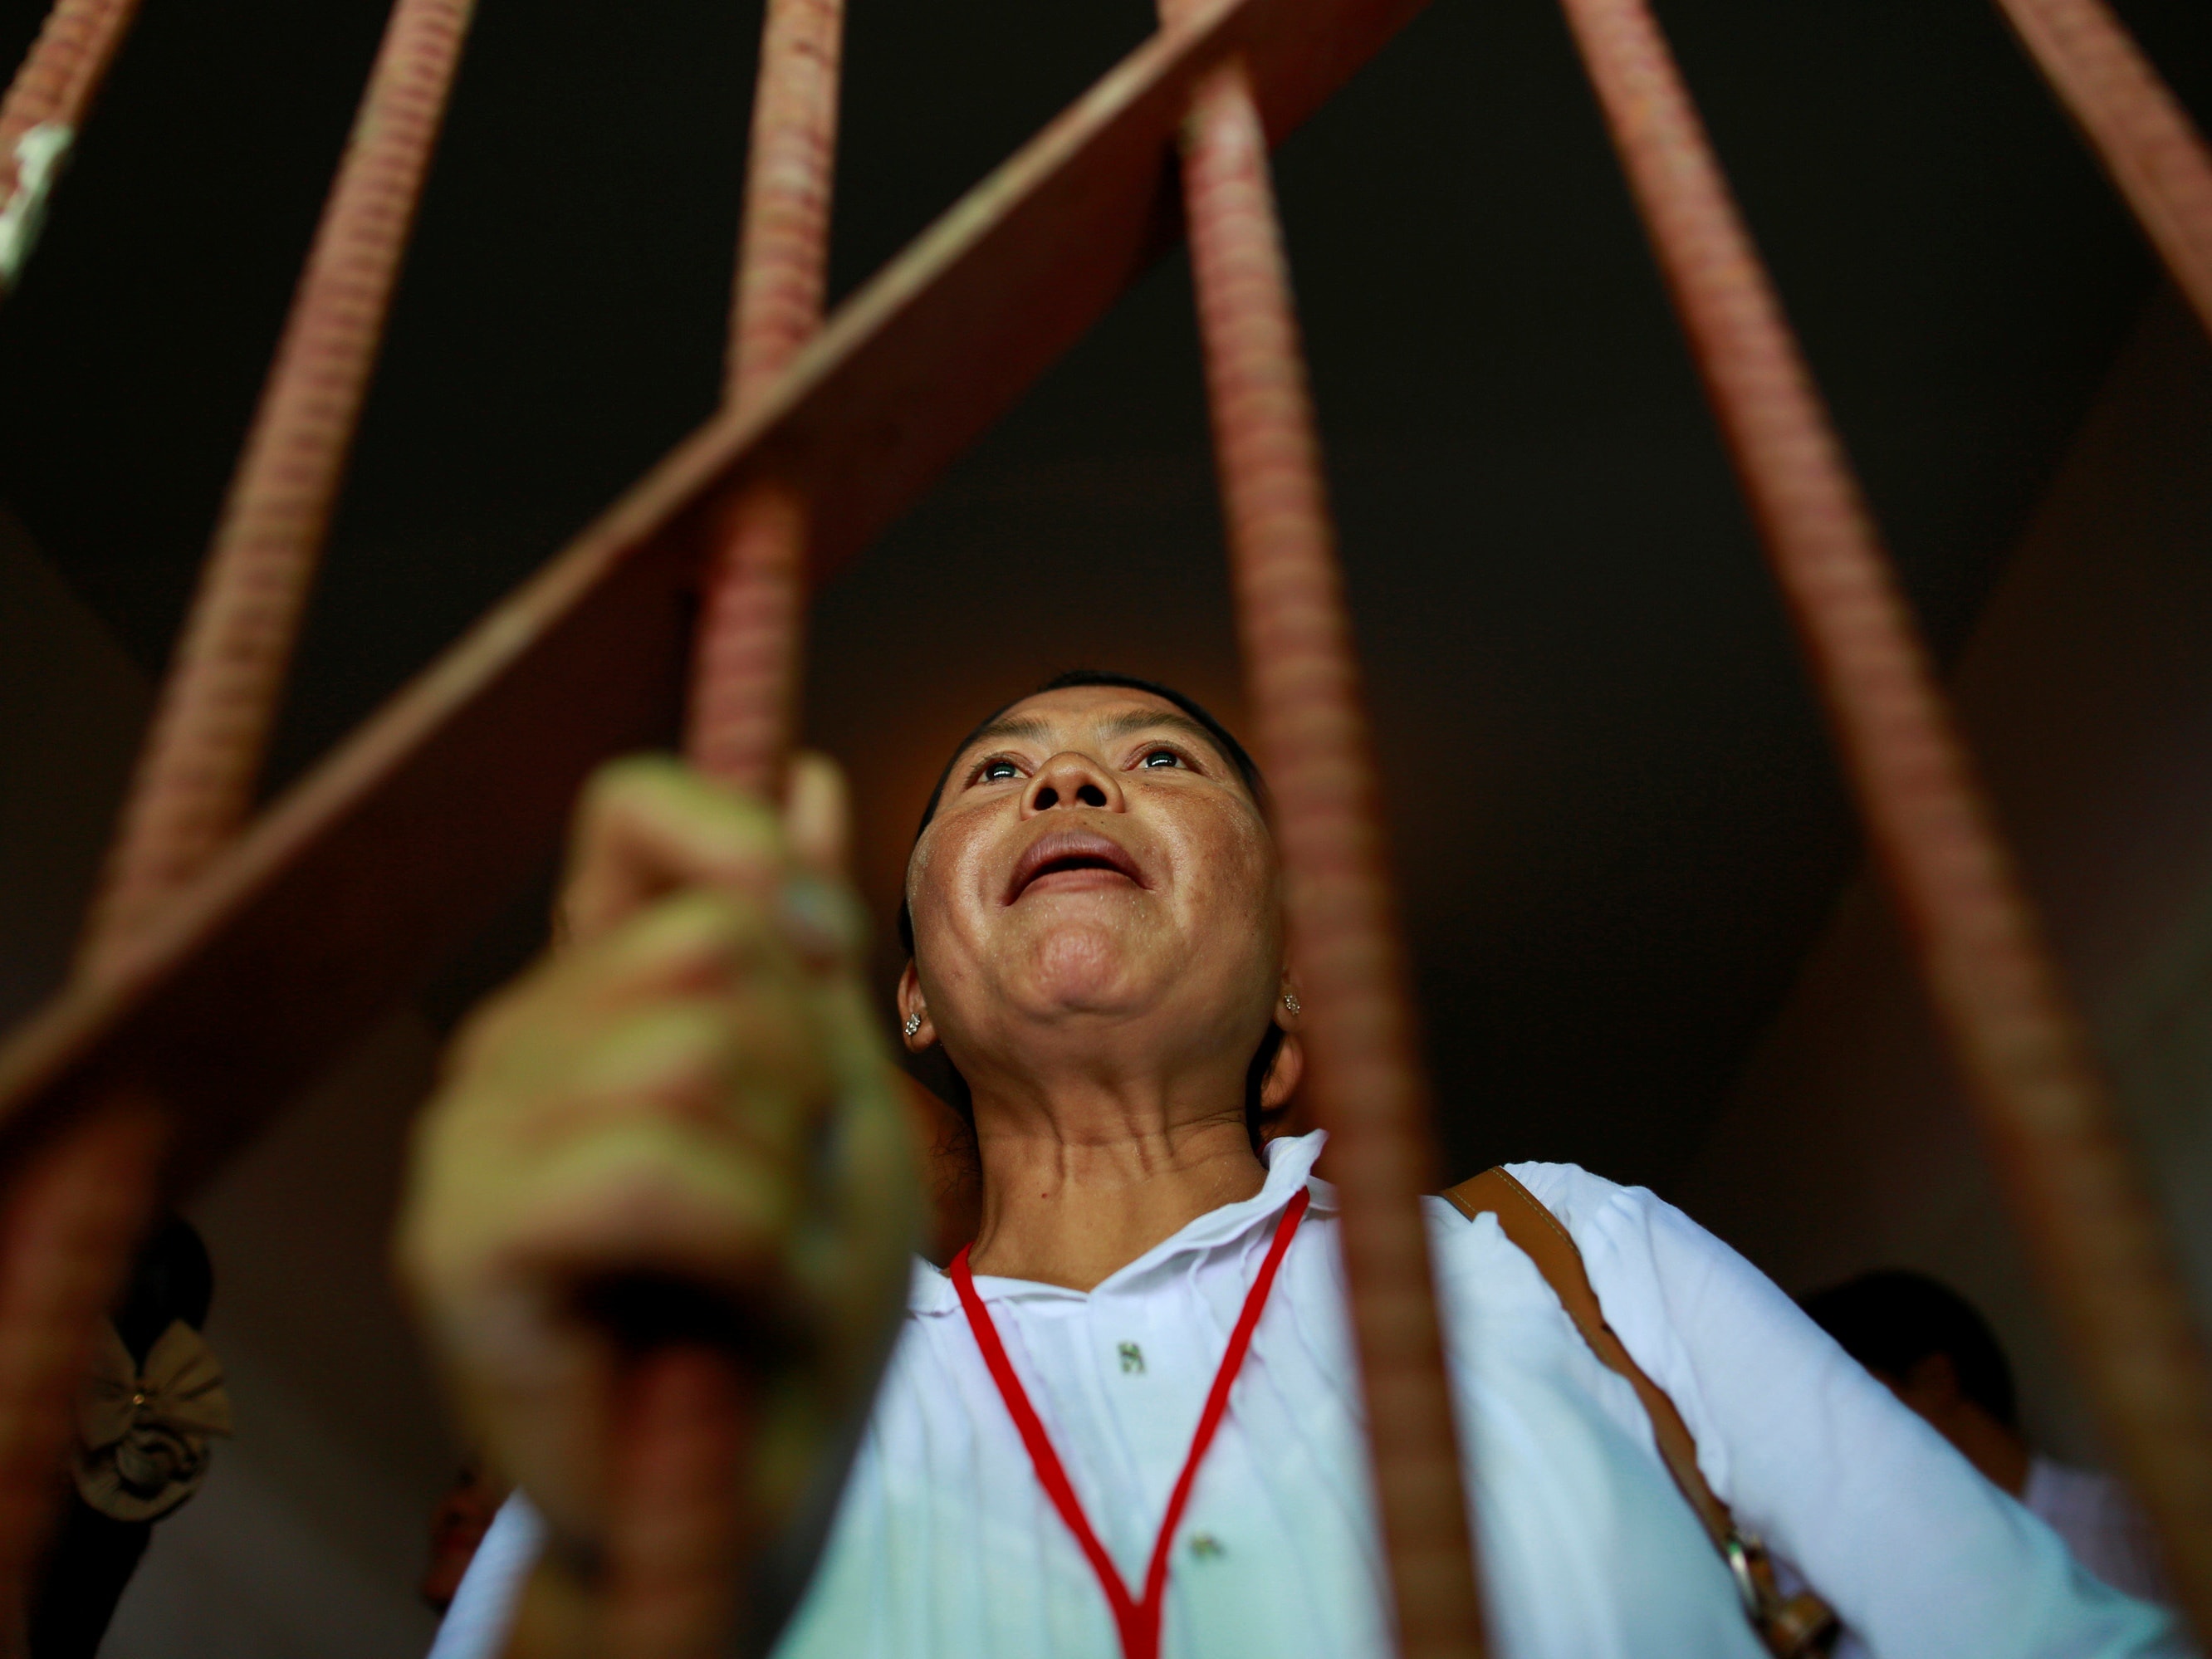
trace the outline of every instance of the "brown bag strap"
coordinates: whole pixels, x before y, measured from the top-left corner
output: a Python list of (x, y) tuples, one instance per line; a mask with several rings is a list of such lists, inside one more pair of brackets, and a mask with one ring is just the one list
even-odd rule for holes
[(1534, 1262), (1588, 1345), (1603, 1364), (1629, 1382), (1646, 1412), (1661, 1458), (1729, 1569), (1753, 1623), (1772, 1652), (1786, 1658), (1826, 1651), (1838, 1631), (1834, 1614), (1816, 1595), (1782, 1597), (1763, 1548), (1737, 1526), (1727, 1507), (1713, 1492), (1698, 1467), (1694, 1438), (1670, 1398), (1640, 1368), (1607, 1322), (1577, 1244), (1553, 1213), (1503, 1167), (1492, 1169), (1446, 1191), (1443, 1196), (1471, 1220), (1486, 1212), (1496, 1215), (1507, 1238)]

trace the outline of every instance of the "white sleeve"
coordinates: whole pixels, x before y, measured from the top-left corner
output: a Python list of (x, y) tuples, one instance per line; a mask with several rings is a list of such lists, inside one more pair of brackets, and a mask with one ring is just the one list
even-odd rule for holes
[(1647, 1189), (1623, 1188), (1571, 1165), (1528, 1164), (1510, 1168), (1574, 1237), (1606, 1316), (1633, 1358), (1676, 1405), (1698, 1443), (1699, 1466), (1717, 1495), (1823, 1596), (1876, 1659), (2081, 1659), (2188, 1653), (2171, 1615), (2118, 1593), (2081, 1570), (2055, 1534), (1992, 1484), (1859, 1365), (1751, 1263)]
[(447, 1610), (427, 1659), (498, 1659), (503, 1652), (526, 1583), (543, 1547), (544, 1524), (532, 1506), (519, 1491), (506, 1499), (483, 1538)]

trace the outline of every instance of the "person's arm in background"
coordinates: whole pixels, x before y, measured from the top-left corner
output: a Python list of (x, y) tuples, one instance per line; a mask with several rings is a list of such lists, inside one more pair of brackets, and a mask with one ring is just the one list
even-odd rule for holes
[(466, 1431), (543, 1516), (549, 1544), (525, 1606), (556, 1607), (558, 1626), (590, 1626), (601, 1603), (591, 1563), (605, 1559), (626, 1333), (638, 1285), (750, 1335), (730, 1357), (745, 1370), (754, 1418), (732, 1499), (743, 1535), (762, 1541), (743, 1578), (772, 1562), (801, 1584), (902, 1312), (921, 1206), (902, 1091), (863, 981), (864, 912), (839, 878), (845, 835), (842, 785), (825, 761), (798, 764), (783, 818), (668, 761), (618, 762), (586, 788), (562, 901), (567, 941), (475, 1015), (448, 1051), (440, 1088), (418, 1125), (398, 1240), (401, 1272)]
[(2172, 1614), (2112, 1590), (2081, 1569), (2052, 1532), (1982, 1476), (1952, 1447), (1853, 1360), (1747, 1261), (1646, 1189), (1622, 1188), (1570, 1165), (1515, 1164), (1511, 1171), (1570, 1231), (1609, 1322), (1632, 1356), (1674, 1401), (1696, 1438), (1704, 1474), (1742, 1522), (1805, 1577), (1878, 1659), (2028, 1659), (2028, 1656), (2166, 1656), (2189, 1652)]

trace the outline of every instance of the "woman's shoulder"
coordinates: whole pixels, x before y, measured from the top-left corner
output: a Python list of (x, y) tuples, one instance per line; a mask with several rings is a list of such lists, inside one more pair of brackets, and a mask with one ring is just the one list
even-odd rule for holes
[[(1624, 1184), (1571, 1163), (1518, 1162), (1499, 1166), (1534, 1198), (1571, 1238), (1603, 1293), (1609, 1285), (1617, 1294), (1643, 1294), (1657, 1290), (1661, 1280), (1685, 1274), (1702, 1279), (1721, 1262), (1737, 1260), (1723, 1243), (1647, 1188)], [(1454, 1206), (1438, 1199), (1431, 1213), (1468, 1224)]]
[[(1624, 1251), (1632, 1259), (1632, 1277), (1647, 1283), (1654, 1274), (1653, 1247), (1667, 1224), (1650, 1211), (1675, 1214), (1648, 1189), (1626, 1187), (1570, 1163), (1522, 1162), (1498, 1166), (1528, 1193), (1571, 1242), (1589, 1273), (1602, 1260), (1615, 1278)], [(1500, 1224), (1514, 1218), (1469, 1212), (1455, 1199), (1439, 1194), (1425, 1200), (1433, 1257), (1448, 1279), (1474, 1276), (1488, 1283), (1498, 1271), (1495, 1255), (1502, 1250), (1508, 1258), (1528, 1256), (1531, 1289), (1539, 1271), (1548, 1277), (1554, 1269), (1540, 1266), (1545, 1253), (1534, 1248), (1523, 1214), (1511, 1225)], [(1476, 1210), (1488, 1209), (1477, 1194)]]
[[(1526, 1189), (1579, 1243), (1603, 1214), (1616, 1210), (1662, 1203), (1646, 1188), (1626, 1187), (1571, 1163), (1516, 1162), (1497, 1166)], [(1447, 1213), (1459, 1213), (1448, 1204), (1443, 1206)]]
[(1588, 1218), (1624, 1198), (1652, 1197), (1647, 1189), (1626, 1187), (1571, 1163), (1521, 1162), (1501, 1166), (1573, 1233), (1577, 1220)]

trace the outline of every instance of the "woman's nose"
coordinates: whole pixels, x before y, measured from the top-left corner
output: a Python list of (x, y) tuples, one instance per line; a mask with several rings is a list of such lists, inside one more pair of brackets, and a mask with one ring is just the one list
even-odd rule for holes
[(1125, 810), (1125, 798), (1113, 773), (1091, 758), (1072, 750), (1054, 756), (1034, 775), (1024, 800), (1024, 817), (1061, 807), (1084, 807), (1117, 811)]

